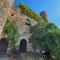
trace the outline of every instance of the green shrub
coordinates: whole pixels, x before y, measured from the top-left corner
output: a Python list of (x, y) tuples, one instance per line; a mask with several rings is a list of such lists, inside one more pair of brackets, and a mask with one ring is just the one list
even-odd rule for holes
[(11, 41), (11, 45), (9, 45), (13, 48), (16, 48), (16, 41), (19, 35), (18, 30), (18, 28), (15, 20), (14, 20), (10, 17), (8, 17), (5, 24), (4, 29), (3, 27), (3, 32), (5, 37), (8, 38), (9, 41)]

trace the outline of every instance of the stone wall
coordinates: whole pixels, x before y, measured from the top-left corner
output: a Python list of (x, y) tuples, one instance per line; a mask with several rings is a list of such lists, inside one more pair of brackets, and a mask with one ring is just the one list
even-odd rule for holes
[(32, 45), (29, 41), (30, 35), (31, 35), (29, 30), (30, 28), (30, 26), (26, 25), (26, 19), (28, 18), (30, 20), (31, 24), (31, 26), (35, 26), (38, 22), (33, 19), (32, 19), (24, 14), (22, 14), (20, 13), (18, 20), (17, 18), (17, 23), (20, 35), (19, 39), (17, 41), (17, 45), (19, 46), (22, 39), (25, 39), (27, 43), (27, 51), (32, 51), (33, 50)]
[(0, 4), (0, 36), (1, 38), (1, 34), (6, 20), (6, 17), (10, 14), (12, 6), (12, 0), (0, 0), (1, 1)]

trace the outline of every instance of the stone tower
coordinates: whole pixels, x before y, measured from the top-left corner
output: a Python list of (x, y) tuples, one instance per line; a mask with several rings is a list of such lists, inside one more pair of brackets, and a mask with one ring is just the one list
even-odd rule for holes
[(42, 18), (43, 19), (45, 20), (43, 21), (48, 21), (48, 16), (46, 12), (45, 11), (41, 11), (40, 14), (40, 15)]
[(11, 9), (12, 11), (13, 0), (0, 0), (0, 36), (1, 38), (1, 34), (6, 20), (6, 17), (10, 15)]

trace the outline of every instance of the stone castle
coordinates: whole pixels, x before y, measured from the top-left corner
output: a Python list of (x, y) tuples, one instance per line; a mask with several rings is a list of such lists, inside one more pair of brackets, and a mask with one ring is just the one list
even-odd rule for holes
[[(3, 40), (4, 37), (2, 33), (4, 32), (2, 32), (4, 27), (4, 26), (6, 22), (6, 17), (10, 16), (14, 19), (17, 19), (17, 25), (19, 30), (20, 36), (18, 39), (16, 44), (18, 49), (20, 48), (22, 52), (27, 51), (32, 51), (33, 50), (31, 44), (30, 42), (29, 44), (29, 39), (30, 35), (29, 28), (30, 28), (27, 24), (26, 26), (26, 21), (28, 21), (29, 20), (31, 24), (31, 26), (35, 26), (37, 23), (38, 22), (33, 19), (27, 16), (26, 14), (22, 13), (20, 12), (22, 12), (21, 9), (14, 7), (13, 2), (13, 0), (0, 0), (0, 41)], [(7, 50), (8, 52), (11, 48), (11, 46), (10, 48), (8, 43), (8, 47)], [(2, 43), (1, 41), (0, 43)], [(0, 48), (1, 48), (1, 47), (0, 46)]]

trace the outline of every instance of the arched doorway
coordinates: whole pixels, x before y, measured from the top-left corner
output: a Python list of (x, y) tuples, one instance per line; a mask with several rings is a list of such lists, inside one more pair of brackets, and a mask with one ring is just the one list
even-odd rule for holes
[(0, 52), (1, 56), (2, 54), (6, 54), (8, 46), (8, 40), (6, 38), (2, 38), (1, 40), (0, 38)]
[(27, 48), (27, 41), (24, 39), (23, 39), (20, 41), (19, 52), (26, 52)]

